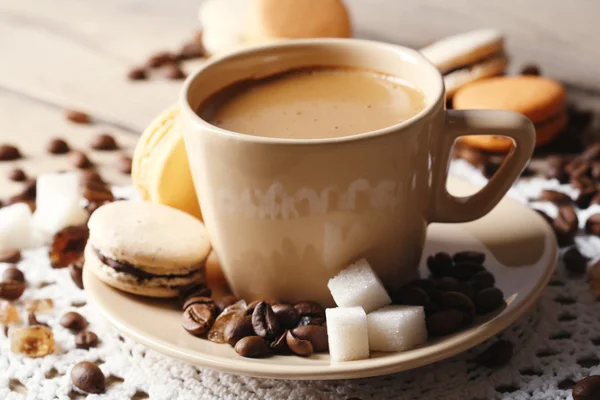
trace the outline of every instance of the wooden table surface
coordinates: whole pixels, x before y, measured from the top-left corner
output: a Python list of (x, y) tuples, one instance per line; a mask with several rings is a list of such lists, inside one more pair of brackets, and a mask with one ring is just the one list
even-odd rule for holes
[[(70, 0), (0, 0), (0, 142), (14, 142), (36, 152), (43, 152), (43, 143), (51, 136), (66, 136), (84, 144), (90, 132), (105, 130), (117, 133), (139, 133), (160, 110), (175, 102), (181, 82), (159, 79), (146, 82), (129, 82), (125, 76), (129, 67), (142, 63), (155, 50), (175, 50), (198, 29), (197, 10), (201, 0), (114, 0), (92, 1)], [(356, 36), (378, 39), (418, 47), (449, 34), (484, 27), (494, 27), (506, 31), (508, 52), (513, 58), (512, 69), (517, 70), (526, 62), (539, 63), (545, 74), (573, 84), (590, 105), (600, 105), (596, 91), (600, 89), (600, 49), (598, 45), (600, 3), (595, 0), (579, 0), (575, 3), (556, 0), (510, 0), (478, 2), (466, 0), (347, 0), (353, 18)], [(72, 107), (86, 111), (95, 117), (98, 124), (84, 128), (67, 123), (62, 116), (64, 109)], [(196, 63), (185, 66), (191, 71)]]

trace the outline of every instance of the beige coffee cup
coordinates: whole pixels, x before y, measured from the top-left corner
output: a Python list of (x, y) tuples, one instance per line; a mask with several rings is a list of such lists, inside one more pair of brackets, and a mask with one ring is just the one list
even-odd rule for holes
[[(189, 161), (205, 223), (233, 292), (249, 301), (257, 299), (277, 299), (293, 302), (310, 299), (329, 307), (334, 304), (326, 285), (329, 278), (361, 256), (367, 259), (387, 286), (394, 288), (415, 278), (428, 224), (435, 222), (463, 222), (477, 219), (489, 212), (501, 199), (525, 167), (534, 149), (535, 135), (533, 124), (523, 115), (506, 111), (470, 110), (445, 110), (444, 82), (437, 69), (415, 50), (393, 45), (353, 39), (318, 39), (285, 42), (242, 51), (212, 60), (187, 79), (180, 97), (181, 115)], [(258, 78), (305, 66), (348, 66), (368, 69), (400, 77), (423, 91), (427, 107), (410, 119), (385, 129), (347, 137), (328, 139), (288, 139), (257, 137), (223, 130), (201, 119), (195, 111), (210, 95), (231, 84), (249, 77)], [(472, 196), (457, 198), (447, 193), (445, 185), (451, 148), (455, 140), (462, 135), (503, 135), (514, 139), (515, 147), (499, 170), (483, 189)]]

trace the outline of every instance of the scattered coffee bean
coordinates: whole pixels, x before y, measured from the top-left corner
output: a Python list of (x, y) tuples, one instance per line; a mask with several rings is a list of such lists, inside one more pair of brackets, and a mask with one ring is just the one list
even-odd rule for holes
[(69, 270), (71, 278), (76, 285), (77, 286), (81, 289), (84, 289), (83, 281), (82, 279), (83, 267), (84, 263), (83, 258), (81, 259), (76, 261), (69, 265)]
[(74, 123), (83, 124), (88, 124), (92, 121), (90, 117), (87, 113), (75, 110), (66, 110), (65, 115), (68, 120)]
[(581, 176), (579, 177), (572, 177), (569, 182), (572, 187), (581, 191), (587, 191), (595, 189), (594, 188), (594, 184), (590, 177), (585, 176)]
[(307, 325), (301, 327), (295, 328), (292, 332), (296, 338), (309, 341), (312, 345), (314, 352), (318, 353), (321, 352), (327, 352), (329, 348), (328, 343), (328, 339), (327, 330), (324, 326)]
[(194, 295), (186, 299), (183, 305), (182, 309), (184, 310), (194, 304), (199, 304), (204, 305), (209, 308), (216, 314), (216, 308), (213, 301), (210, 297), (198, 296)]
[(506, 340), (498, 340), (481, 353), (477, 358), (478, 363), (487, 367), (492, 368), (498, 367), (507, 364), (510, 360), (513, 354), (513, 347), (512, 343)]
[(130, 70), (127, 75), (128, 79), (133, 80), (144, 80), (147, 78), (147, 74), (145, 69), (140, 67), (135, 67)]
[(269, 340), (273, 340), (281, 333), (280, 324), (271, 306), (265, 302), (259, 302), (256, 306), (252, 314), (252, 324), (254, 331), (257, 335)]
[(297, 327), (309, 325), (315, 325), (319, 326), (323, 325), (326, 321), (324, 317), (323, 317), (302, 316), (301, 316), (299, 321), (297, 325)]
[(15, 267), (9, 267), (3, 272), (2, 279), (4, 281), (16, 281), (25, 282), (25, 279), (24, 275), (22, 271)]
[(238, 297), (231, 295), (227, 295), (215, 300), (214, 301), (216, 308), (217, 313), (220, 314), (222, 313), (224, 309), (234, 304), (238, 301)]
[(465, 314), (459, 310), (453, 309), (444, 310), (438, 311), (427, 317), (426, 322), (427, 329), (430, 336), (441, 336), (450, 334), (458, 331), (463, 323)]
[(106, 185), (101, 175), (95, 170), (86, 170), (81, 172), (80, 179), (81, 185), (84, 186), (96, 184)]
[(114, 197), (108, 185), (96, 182), (90, 182), (84, 186), (82, 191), (82, 195), (87, 201), (101, 204), (105, 202), (109, 202), (114, 201)]
[(20, 182), (24, 181), (28, 178), (27, 177), (25, 173), (22, 169), (16, 168), (11, 170), (10, 170), (8, 174), (8, 179), (15, 182)]
[(215, 320), (215, 309), (213, 304), (212, 306), (205, 304), (194, 304), (184, 310), (181, 320), (183, 328), (191, 334), (195, 336), (199, 336), (208, 332)]
[(67, 329), (71, 330), (73, 332), (79, 332), (87, 327), (87, 322), (85, 318), (80, 314), (76, 312), (67, 312), (62, 316), (60, 320), (60, 324)]
[(440, 277), (449, 276), (452, 272), (453, 263), (452, 258), (448, 253), (440, 252), (436, 254), (427, 258), (427, 265), (432, 275)]
[(289, 348), (294, 354), (301, 356), (310, 356), (314, 351), (312, 343), (308, 340), (301, 339), (297, 337), (290, 331), (288, 331), (286, 337), (286, 341)]
[(495, 287), (486, 288), (475, 294), (474, 299), (475, 307), (478, 314), (485, 314), (489, 312), (493, 311), (499, 308), (504, 302), (504, 297), (503, 292), (499, 289)]
[(533, 64), (529, 64), (525, 66), (524, 66), (521, 71), (521, 75), (527, 75), (540, 76), (541, 74), (540, 68), (537, 65)]
[(4, 145), (0, 145), (0, 161), (11, 161), (16, 160), (21, 158), (21, 154), (18, 148), (14, 146), (10, 145), (2, 144)]
[(23, 293), (25, 289), (25, 282), (21, 281), (7, 280), (9, 281), (4, 281), (0, 282), (0, 298), (7, 300), (15, 300), (19, 298)]
[(87, 225), (81, 225), (77, 226), (70, 226), (62, 229), (54, 235), (49, 250), (49, 257), (52, 268), (64, 268), (78, 260), (82, 257), (89, 237), (89, 230)]
[(472, 276), (470, 280), (472, 288), (473, 288), (474, 292), (478, 292), (486, 288), (492, 287), (495, 283), (495, 279), (494, 275), (487, 271), (480, 271)]
[(567, 159), (560, 155), (550, 155), (546, 159), (548, 166), (546, 170), (546, 179), (557, 179), (561, 184), (567, 183), (569, 179), (569, 175), (565, 170)]
[(300, 315), (294, 306), (287, 304), (280, 303), (272, 305), (272, 309), (280, 323), (281, 327), (284, 329), (291, 329), (297, 326), (300, 319)]
[(566, 165), (565, 169), (570, 175), (571, 179), (576, 179), (584, 177), (589, 177), (591, 174), (591, 163), (583, 160), (579, 158), (580, 159), (575, 159)]
[(119, 158), (118, 163), (118, 168), (121, 173), (129, 175), (132, 171), (132, 158), (124, 155)]
[(478, 272), (485, 270), (485, 268), (479, 263), (468, 261), (464, 261), (460, 262), (457, 262), (454, 266), (452, 270), (452, 276), (457, 279), (461, 281), (469, 280), (470, 278)]
[(585, 229), (588, 234), (597, 235), (595, 236), (600, 236), (600, 213), (595, 213), (588, 218), (586, 222)]
[(578, 227), (578, 219), (575, 210), (572, 206), (568, 205), (569, 206), (561, 206), (559, 209), (559, 213), (557, 217), (554, 221), (554, 228), (559, 232), (568, 235), (572, 235), (577, 231)]
[(165, 77), (171, 80), (180, 80), (185, 78), (186, 76), (179, 64), (175, 63), (168, 63), (163, 66), (163, 71), (164, 77)]
[(75, 342), (76, 348), (83, 349), (87, 349), (91, 348), (96, 347), (98, 343), (98, 339), (97, 335), (93, 332), (89, 331), (83, 331), (78, 333), (75, 337)]
[(188, 299), (192, 297), (199, 297), (210, 298), (212, 294), (212, 290), (204, 285), (200, 285), (195, 283), (183, 287), (179, 290), (178, 301), (181, 306), (182, 311), (186, 309), (185, 304)]
[(593, 161), (591, 165), (591, 169), (590, 173), (593, 179), (597, 181), (600, 180), (600, 161)]
[(572, 390), (573, 400), (596, 400), (600, 399), (600, 375), (592, 375), (583, 379), (576, 383)]
[(543, 190), (540, 195), (538, 201), (546, 201), (551, 202), (557, 204), (567, 204), (572, 202), (572, 199), (567, 194), (553, 190)]
[(105, 376), (97, 365), (91, 362), (84, 361), (76, 364), (71, 371), (71, 379), (73, 384), (84, 392), (97, 394), (105, 392)]
[(266, 341), (262, 337), (258, 336), (248, 336), (241, 339), (236, 343), (235, 347), (235, 351), (240, 355), (244, 357), (253, 358), (259, 358), (267, 356), (269, 352), (269, 347)]
[(301, 316), (305, 316), (325, 318), (325, 311), (323, 307), (316, 302), (308, 301), (298, 303), (294, 306), (296, 310)]
[(600, 142), (596, 142), (587, 147), (579, 156), (580, 161), (581, 160), (586, 161), (600, 160)]
[(430, 299), (427, 293), (422, 289), (418, 287), (414, 286), (408, 286), (403, 288), (396, 294), (392, 297), (395, 303), (403, 305), (424, 306), (428, 305), (430, 303)]
[(591, 204), (592, 199), (596, 196), (598, 192), (595, 188), (593, 188), (580, 192), (575, 202), (575, 204), (578, 208), (583, 209), (587, 209)]
[(245, 337), (255, 335), (253, 328), (252, 321), (252, 317), (249, 315), (235, 315), (227, 324), (224, 330), (224, 338), (231, 346), (235, 346), (238, 341)]
[(437, 292), (436, 286), (433, 280), (429, 279), (415, 279), (417, 280), (412, 281), (405, 286), (408, 287), (417, 287), (425, 291), (430, 298)]
[(99, 134), (94, 138), (90, 144), (90, 147), (95, 150), (102, 151), (112, 151), (118, 149), (117, 143), (115, 139), (112, 135), (106, 134)]
[(455, 291), (453, 292), (458, 291), (459, 285), (459, 281), (455, 278), (448, 276), (439, 279), (435, 281), (435, 283), (437, 290), (444, 292)]
[(171, 53), (165, 52), (160, 52), (153, 55), (147, 60), (146, 65), (147, 68), (157, 68), (162, 66), (168, 63), (172, 63), (174, 61), (174, 57)]
[(58, 138), (54, 138), (48, 143), (46, 148), (49, 153), (54, 154), (64, 154), (69, 152), (70, 148), (68, 144), (65, 140)]
[(472, 298), (474, 294), (475, 293), (473, 288), (471, 282), (467, 282), (464, 281), (460, 282), (456, 290), (456, 292), (460, 293), (464, 295), (470, 299), (472, 299)]
[(6, 249), (8, 250), (0, 251), (0, 263), (16, 263), (20, 261), (21, 259), (21, 254), (20, 250), (16, 249)]
[(28, 325), (31, 326), (39, 325), (48, 327), (48, 324), (38, 321), (36, 316), (35, 312), (29, 312), (28, 315)]
[(577, 248), (573, 247), (566, 251), (563, 256), (563, 260), (566, 268), (570, 273), (578, 275), (584, 274), (586, 271), (586, 267), (588, 260), (586, 257), (581, 254)]
[(287, 334), (290, 330), (286, 330), (274, 341), (270, 343), (270, 347), (272, 351), (278, 354), (285, 354), (290, 353), (290, 350), (287, 344)]
[(483, 264), (485, 261), (485, 253), (471, 250), (472, 251), (463, 251), (455, 253), (453, 257), (453, 260), (455, 263), (468, 262), (479, 264)]
[(183, 45), (179, 52), (174, 56), (179, 60), (185, 60), (197, 58), (201, 58), (205, 56), (205, 50), (203, 45), (201, 41), (193, 41)]
[(74, 151), (71, 157), (71, 162), (74, 167), (80, 169), (84, 169), (89, 168), (93, 165), (91, 161), (85, 153), (81, 151)]
[(464, 313), (463, 322), (465, 324), (471, 323), (475, 315), (475, 307), (472, 300), (464, 294), (457, 292), (445, 292), (440, 294), (438, 303), (442, 309), (455, 309), (460, 311)]

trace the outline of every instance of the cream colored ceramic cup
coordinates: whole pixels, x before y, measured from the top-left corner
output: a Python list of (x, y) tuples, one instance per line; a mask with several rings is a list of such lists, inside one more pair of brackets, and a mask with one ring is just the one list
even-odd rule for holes
[[(496, 205), (525, 167), (534, 149), (535, 133), (532, 123), (523, 115), (506, 111), (446, 111), (443, 81), (437, 69), (415, 50), (393, 45), (353, 39), (316, 39), (281, 43), (245, 50), (210, 61), (186, 80), (180, 99), (184, 135), (192, 173), (206, 226), (227, 278), (235, 294), (248, 300), (273, 298), (293, 302), (309, 299), (330, 307), (333, 302), (326, 285), (329, 278), (358, 258), (365, 256), (388, 287), (393, 288), (415, 278), (428, 224), (435, 222), (463, 222), (480, 218)], [(239, 80), (267, 76), (298, 67), (327, 65), (365, 68), (400, 77), (423, 91), (428, 105), (411, 119), (385, 129), (347, 137), (328, 139), (289, 139), (257, 137), (223, 130), (201, 119), (195, 111), (208, 96)], [(504, 164), (484, 188), (473, 196), (457, 198), (447, 193), (445, 185), (451, 148), (456, 139), (464, 135), (503, 135), (514, 139), (515, 147)]]

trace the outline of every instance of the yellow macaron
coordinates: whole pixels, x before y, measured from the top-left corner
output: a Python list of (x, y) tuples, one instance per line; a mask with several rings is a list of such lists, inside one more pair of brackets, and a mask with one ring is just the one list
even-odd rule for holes
[(192, 179), (182, 132), (178, 122), (179, 110), (178, 106), (173, 106), (163, 112), (150, 123), (139, 140), (133, 155), (132, 172), (132, 180), (140, 196), (144, 200), (173, 207), (188, 213), (197, 218), (202, 220), (202, 215)]
[[(503, 76), (482, 80), (472, 83), (459, 89), (453, 97), (453, 109), (490, 109), (511, 110), (525, 115), (534, 123), (536, 130), (536, 145), (540, 146), (549, 142), (554, 138), (565, 128), (568, 121), (566, 110), (566, 89), (558, 82), (547, 78), (536, 76)], [(508, 151), (512, 146), (512, 140), (506, 137), (492, 136), (467, 136), (460, 139), (465, 143), (478, 148), (489, 151)]]

